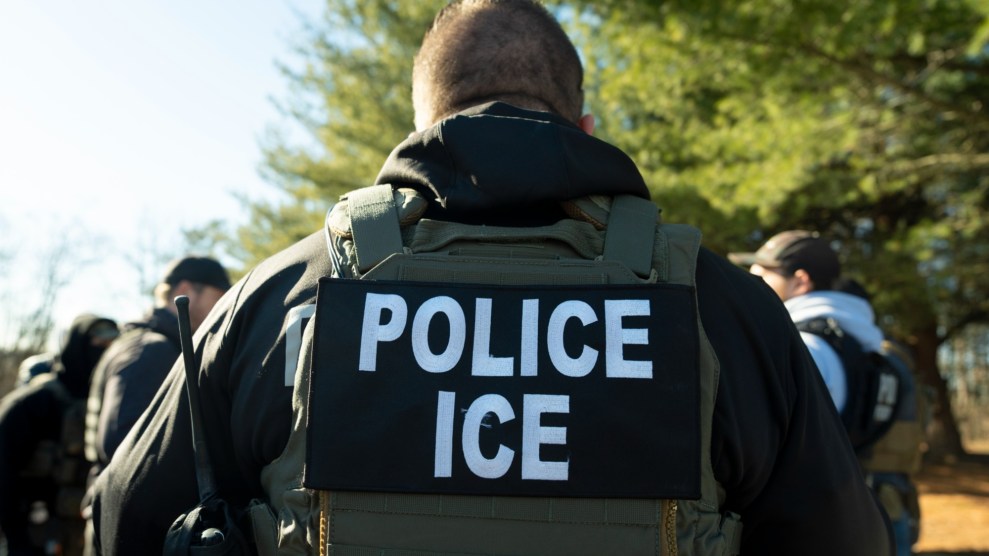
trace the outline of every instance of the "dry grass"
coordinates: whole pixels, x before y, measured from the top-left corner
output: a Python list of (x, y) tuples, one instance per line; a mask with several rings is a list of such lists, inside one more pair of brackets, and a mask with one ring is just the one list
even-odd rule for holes
[(922, 518), (920, 539), (914, 550), (920, 555), (949, 555), (989, 556), (989, 464), (981, 463), (959, 462), (948, 465), (928, 465), (918, 477)]

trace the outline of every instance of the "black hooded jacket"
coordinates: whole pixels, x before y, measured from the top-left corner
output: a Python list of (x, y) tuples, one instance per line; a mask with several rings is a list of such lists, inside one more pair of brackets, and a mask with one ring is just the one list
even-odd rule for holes
[(102, 465), (108, 463), (117, 447), (149, 404), (181, 352), (177, 317), (164, 307), (154, 309), (142, 320), (125, 324), (121, 335), (107, 351), (94, 371), (87, 414), (87, 458)]
[(45, 501), (53, 509), (53, 498), (57, 489), (53, 477), (38, 477), (26, 479), (21, 475), (41, 441), (57, 441), (61, 438), (66, 400), (50, 382), (58, 381), (75, 400), (85, 398), (92, 370), (105, 349), (92, 343), (92, 334), (99, 329), (115, 332), (116, 324), (111, 320), (87, 314), (77, 317), (72, 323), (54, 363), (51, 377), (43, 375), (21, 388), (16, 389), (0, 401), (0, 527), (7, 539), (8, 549), (12, 555), (30, 553), (32, 549), (27, 534), (27, 510), (33, 500)]
[[(891, 553), (885, 520), (865, 485), (854, 456), (813, 362), (779, 299), (761, 281), (703, 248), (697, 262), (696, 279), (700, 316), (721, 365), (711, 451), (716, 478), (727, 492), (727, 508), (743, 516), (743, 554), (876, 555)], [(639, 173), (629, 158), (611, 146), (582, 133), (576, 126), (549, 115), (494, 103), (464, 112), (406, 140), (389, 157), (376, 181), (415, 188), (434, 199), (426, 215), (431, 218), (503, 225), (529, 225), (561, 218), (555, 201), (591, 194), (649, 196)], [(223, 497), (240, 505), (263, 495), (260, 470), (282, 453), (291, 428), (292, 378), (306, 306), (315, 303), (317, 279), (331, 272), (322, 230), (260, 264), (221, 299), (194, 339), (202, 361), (198, 377), (203, 400), (204, 427)], [(163, 537), (174, 518), (196, 505), (197, 495), (182, 363), (175, 365), (165, 384), (98, 482), (94, 516), (104, 555), (160, 553)]]

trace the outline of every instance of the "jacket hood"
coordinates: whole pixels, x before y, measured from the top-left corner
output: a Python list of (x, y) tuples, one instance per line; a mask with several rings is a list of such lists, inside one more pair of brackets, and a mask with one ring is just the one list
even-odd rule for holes
[(551, 113), (525, 110), (503, 103), (496, 102), (474, 107), (444, 120), (424, 131), (413, 133), (393, 150), (376, 179), (376, 183), (413, 188), (433, 201), (426, 213), (428, 218), (500, 225), (531, 225), (554, 221), (563, 216), (558, 202), (593, 194), (630, 194), (645, 198), (650, 197), (642, 176), (630, 158), (616, 147), (584, 133), (579, 127)]
[(874, 313), (868, 301), (857, 296), (835, 291), (816, 291), (786, 300), (785, 305), (794, 322), (798, 323), (820, 318), (834, 318), (840, 327), (857, 339), (866, 351), (880, 351), (884, 333), (874, 324)]
[(162, 334), (177, 346), (176, 347), (180, 346), (178, 321), (178, 317), (168, 309), (164, 307), (156, 307), (149, 312), (143, 320), (128, 323), (123, 326), (122, 334), (132, 330), (150, 330)]
[(105, 340), (110, 340), (118, 335), (118, 328), (113, 320), (89, 314), (84, 314), (75, 318), (66, 334), (60, 351), (53, 365), (53, 370), (75, 398), (87, 396), (91, 373), (105, 349), (105, 345), (94, 345), (94, 339), (98, 337)]

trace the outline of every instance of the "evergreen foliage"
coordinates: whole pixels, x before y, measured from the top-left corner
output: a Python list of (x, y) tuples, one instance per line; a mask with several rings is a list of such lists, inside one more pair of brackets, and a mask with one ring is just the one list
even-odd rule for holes
[(886, 325), (905, 335), (936, 317), (949, 329), (989, 310), (989, 282), (986, 267), (989, 149), (989, 53), (984, 33), (989, 8), (958, 2), (761, 1), (731, 2), (694, 0), (587, 6), (584, 35), (599, 38), (589, 49), (592, 108), (609, 117), (600, 123), (603, 132), (638, 161), (668, 219), (697, 223), (705, 232), (707, 244), (723, 251), (755, 247), (775, 231), (797, 227), (818, 230), (839, 242), (847, 267), (870, 287)]
[(383, 162), (392, 149), (414, 129), (411, 102), (411, 61), (433, 16), (445, 2), (433, 0), (419, 2), (327, 0), (323, 19), (308, 26), (298, 50), (300, 64), (282, 64), (281, 71), (290, 84), (291, 98), (280, 99), (279, 111), (304, 129), (307, 135), (304, 140), (276, 130), (270, 131), (262, 143), (265, 177), (287, 194), (284, 202), (245, 202), (250, 224), (240, 227), (234, 236), (225, 239), (235, 247), (228, 249), (250, 266), (321, 228), (324, 216), (341, 193), (372, 184)]

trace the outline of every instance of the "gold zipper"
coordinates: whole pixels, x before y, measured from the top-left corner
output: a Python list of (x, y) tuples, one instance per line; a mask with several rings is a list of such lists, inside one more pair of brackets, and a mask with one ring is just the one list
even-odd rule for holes
[(661, 537), (665, 542), (661, 542), (662, 554), (666, 556), (678, 556), (678, 548), (676, 536), (676, 517), (678, 506), (677, 500), (670, 500), (664, 499), (661, 501), (662, 525), (662, 530)]
[(319, 491), (320, 514), (319, 525), (319, 541), (320, 545), (319, 552), (320, 556), (328, 556), (328, 543), (330, 511), (330, 493), (326, 491)]

